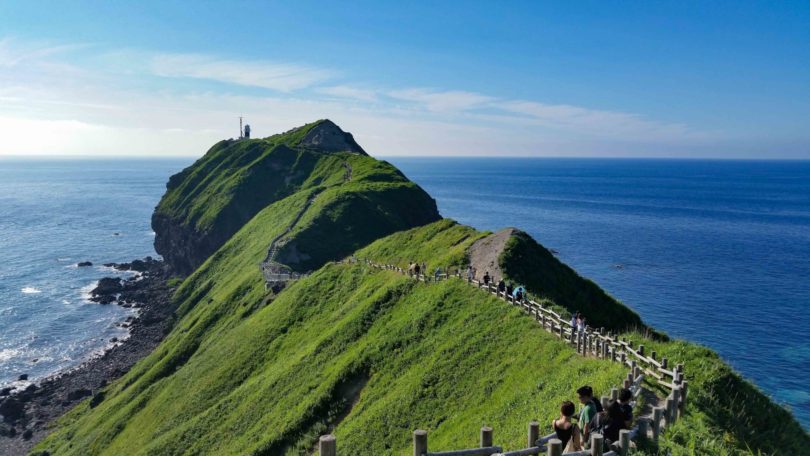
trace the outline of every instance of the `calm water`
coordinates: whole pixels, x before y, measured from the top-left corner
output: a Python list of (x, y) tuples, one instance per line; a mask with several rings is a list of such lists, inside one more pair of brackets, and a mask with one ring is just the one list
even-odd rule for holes
[[(155, 254), (152, 244), (154, 237), (150, 227), (151, 212), (165, 189), (165, 183), (170, 175), (188, 164), (190, 160), (158, 161), (22, 160), (0, 159), (0, 385), (9, 384), (25, 372), (35, 379), (72, 366), (103, 349), (113, 337), (124, 338), (127, 332), (115, 326), (133, 312), (113, 305), (100, 305), (86, 301), (87, 294), (99, 278), (116, 273), (100, 265), (109, 262), (121, 262)], [(92, 261), (94, 267), (75, 267), (79, 261)]]
[(522, 228), (548, 247), (558, 250), (561, 259), (639, 312), (646, 322), (675, 336), (707, 344), (776, 399), (789, 405), (806, 428), (810, 426), (810, 221), (810, 162), (697, 161), (566, 159), (395, 159), (389, 160), (436, 198), (442, 215), (482, 229), (496, 230), (507, 225)]
[[(436, 198), (443, 215), (485, 230), (517, 225), (547, 246), (558, 250), (561, 258), (639, 312), (647, 322), (675, 336), (705, 343), (778, 400), (789, 404), (807, 428), (810, 422), (810, 341), (806, 335), (810, 320), (810, 162), (748, 162), (526, 159), (396, 159), (390, 159)], [(123, 308), (87, 303), (83, 295), (99, 278), (112, 273), (102, 267), (76, 268), (76, 262), (88, 260), (96, 264), (154, 255), (149, 219), (170, 175), (190, 163), (191, 159), (176, 160), (36, 161), (0, 160), (0, 384), (8, 383), (24, 372), (36, 378), (76, 364), (124, 333), (114, 325), (130, 314)]]

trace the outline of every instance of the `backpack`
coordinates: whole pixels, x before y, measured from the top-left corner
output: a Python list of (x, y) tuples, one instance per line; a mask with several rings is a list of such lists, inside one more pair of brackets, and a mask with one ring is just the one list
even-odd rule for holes
[(601, 412), (603, 412), (603, 408), (601, 404), (601, 401), (597, 400), (595, 397), (591, 399), (591, 402), (593, 402), (596, 409), (597, 414)]

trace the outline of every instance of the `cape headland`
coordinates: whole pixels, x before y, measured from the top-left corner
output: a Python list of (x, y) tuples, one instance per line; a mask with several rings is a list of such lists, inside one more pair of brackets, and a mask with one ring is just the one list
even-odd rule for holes
[[(165, 260), (162, 280), (178, 286), (162, 308), (171, 309), (164, 340), (116, 379), (95, 386), (63, 416), (38, 429), (47, 436), (36, 444), (33, 454), (79, 455), (102, 454), (312, 454), (320, 434), (336, 434), (341, 454), (366, 455), (407, 454), (411, 451), (413, 429), (428, 429), (432, 448), (449, 449), (476, 447), (481, 424), (495, 428), (498, 443), (511, 449), (524, 448), (526, 423), (537, 419), (545, 431), (563, 399), (570, 399), (576, 387), (587, 383), (602, 395), (625, 378), (625, 367), (599, 356), (584, 356), (515, 306), (470, 287), (465, 279), (429, 280), (432, 275), (448, 277), (471, 266), (527, 288), (533, 299), (562, 316), (578, 311), (616, 337), (681, 363), (690, 393), (681, 417), (646, 451), (679, 454), (800, 454), (810, 447), (810, 438), (789, 413), (736, 373), (711, 350), (686, 341), (672, 340), (645, 325), (640, 316), (562, 263), (547, 249), (518, 228), (486, 233), (440, 217), (434, 200), (389, 163), (369, 157), (350, 135), (325, 119), (272, 137), (219, 142), (198, 161), (169, 180), (166, 193), (154, 212), (155, 247)], [(306, 274), (279, 287), (267, 287), (266, 265)], [(419, 282), (399, 272), (413, 262), (427, 265), (428, 279)], [(667, 395), (650, 383), (651, 397)]]

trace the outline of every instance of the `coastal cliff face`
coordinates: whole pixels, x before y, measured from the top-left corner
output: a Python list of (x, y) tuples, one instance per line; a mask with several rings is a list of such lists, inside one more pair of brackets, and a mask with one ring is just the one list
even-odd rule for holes
[[(333, 230), (342, 230), (347, 248), (356, 248), (394, 230), (410, 228), (437, 220), (439, 216), (435, 203), (422, 189), (409, 181), (392, 166), (369, 157), (353, 138), (329, 120), (322, 120), (265, 139), (229, 140), (218, 142), (197, 162), (169, 179), (166, 192), (153, 214), (152, 225), (155, 234), (155, 249), (176, 273), (186, 275), (191, 273), (262, 209), (295, 193), (315, 189), (329, 190), (319, 200), (336, 199), (331, 206), (322, 205), (321, 220)], [(317, 243), (328, 249), (336, 244), (320, 242), (318, 236), (324, 234), (316, 222), (301, 234), (308, 242), (287, 242), (286, 259), (305, 268), (317, 267), (324, 256), (305, 251)], [(344, 252), (345, 248), (331, 248), (333, 255)], [(361, 223), (364, 218), (378, 223)], [(390, 207), (394, 203), (403, 205), (399, 208)]]

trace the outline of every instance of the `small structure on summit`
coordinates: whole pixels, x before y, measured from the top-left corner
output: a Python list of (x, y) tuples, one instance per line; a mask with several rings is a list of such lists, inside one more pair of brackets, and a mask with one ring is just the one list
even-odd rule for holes
[(243, 128), (243, 117), (241, 116), (239, 117), (240, 125), (240, 130), (239, 139), (250, 139), (250, 137), (251, 129), (249, 124), (245, 124)]

